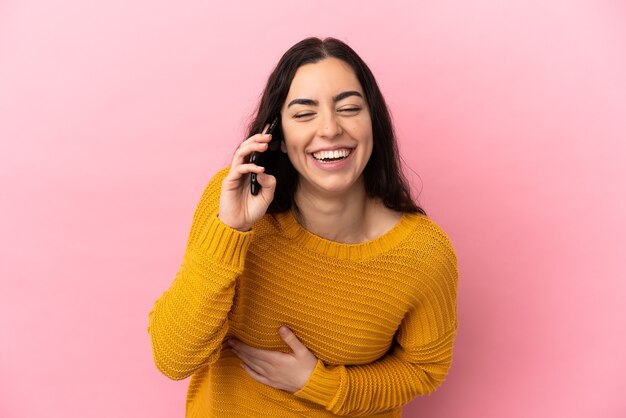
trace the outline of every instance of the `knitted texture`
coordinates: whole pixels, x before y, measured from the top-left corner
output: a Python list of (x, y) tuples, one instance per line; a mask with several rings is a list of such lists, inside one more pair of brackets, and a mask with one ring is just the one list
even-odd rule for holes
[[(149, 315), (149, 331), (156, 366), (166, 376), (178, 380), (192, 376), (187, 393), (186, 417), (312, 417), (349, 416), (400, 417), (401, 407), (416, 396), (430, 393), (443, 382), (451, 363), (454, 338), (457, 329), (456, 300), (458, 274), (454, 250), (443, 231), (426, 217), (418, 214), (405, 214), (391, 230), (374, 240), (359, 244), (341, 244), (315, 236), (300, 226), (291, 213), (264, 216), (250, 231), (243, 233), (225, 226), (217, 217), (221, 183), (227, 172), (227, 168), (219, 172), (208, 185), (196, 210), (182, 264), (171, 286), (155, 303)], [(281, 325), (287, 325), (319, 360), (306, 386), (293, 394), (255, 382), (240, 366), (240, 361), (225, 342), (233, 336), (256, 348), (291, 352), (277, 332)]]

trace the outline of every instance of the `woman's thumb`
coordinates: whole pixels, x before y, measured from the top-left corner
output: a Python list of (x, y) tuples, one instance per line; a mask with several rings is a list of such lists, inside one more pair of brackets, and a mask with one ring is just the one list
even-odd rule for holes
[(257, 175), (257, 179), (263, 190), (271, 191), (273, 195), (273, 193), (276, 186), (276, 178), (272, 175), (270, 175), (265, 173), (261, 173)]

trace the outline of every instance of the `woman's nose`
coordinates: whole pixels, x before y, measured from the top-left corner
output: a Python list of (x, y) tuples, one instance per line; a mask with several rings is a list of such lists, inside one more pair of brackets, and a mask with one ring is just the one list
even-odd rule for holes
[(319, 136), (332, 138), (342, 133), (342, 129), (340, 124), (337, 119), (336, 115), (332, 112), (325, 112), (320, 119)]

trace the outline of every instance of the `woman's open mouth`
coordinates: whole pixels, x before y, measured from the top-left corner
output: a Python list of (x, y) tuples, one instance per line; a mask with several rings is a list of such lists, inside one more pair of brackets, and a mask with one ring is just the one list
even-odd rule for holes
[(346, 148), (341, 149), (328, 151), (321, 151), (313, 153), (312, 156), (318, 161), (323, 163), (327, 163), (342, 160), (348, 157), (352, 151), (352, 149)]

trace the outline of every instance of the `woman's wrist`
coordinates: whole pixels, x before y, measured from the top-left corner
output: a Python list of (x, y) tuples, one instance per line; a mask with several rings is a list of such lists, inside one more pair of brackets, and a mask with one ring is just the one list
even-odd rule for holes
[(228, 219), (225, 219), (218, 213), (217, 217), (224, 225), (228, 227), (244, 233), (250, 231), (252, 227), (252, 225), (243, 225), (235, 223)]

